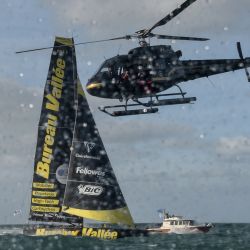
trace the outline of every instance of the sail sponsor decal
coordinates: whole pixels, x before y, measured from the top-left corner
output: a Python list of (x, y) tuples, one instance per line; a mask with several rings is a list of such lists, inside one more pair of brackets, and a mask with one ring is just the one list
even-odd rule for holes
[(102, 158), (99, 156), (94, 156), (83, 154), (76, 153), (75, 156), (77, 158), (81, 158), (90, 159), (99, 160)]
[[(78, 145), (82, 145), (75, 151), (74, 157), (78, 158), (87, 159), (97, 160), (99, 161), (101, 160), (101, 156), (100, 151), (101, 153), (100, 146), (93, 142), (89, 141), (77, 141), (81, 143)], [(84, 146), (83, 148), (82, 144), (83, 142)]]
[(96, 144), (92, 142), (84, 141), (84, 144), (86, 148), (88, 153), (89, 153), (93, 150), (91, 149), (95, 149), (93, 148), (97, 145)]
[(83, 227), (82, 232), (82, 236), (87, 237), (93, 237), (103, 239), (117, 239), (118, 237), (118, 231), (111, 229), (102, 229), (87, 227)]
[(44, 139), (43, 150), (42, 156), (40, 161), (38, 161), (36, 170), (36, 174), (46, 179), (50, 178), (49, 177), (51, 160), (53, 159), (53, 146), (55, 141), (56, 131), (56, 127), (58, 119), (58, 113), (60, 105), (60, 99), (62, 94), (62, 90), (64, 75), (64, 70), (67, 63), (61, 58), (56, 58), (56, 66), (53, 70), (55, 75), (52, 75), (52, 79), (50, 83), (53, 87), (52, 88), (51, 93), (47, 94), (46, 97), (47, 101), (45, 107), (49, 112), (52, 111), (56, 112), (56, 115), (48, 113), (48, 117), (46, 129), (46, 134)]
[(44, 205), (42, 204), (51, 205), (57, 205), (59, 204), (59, 200), (53, 199), (46, 199), (36, 198), (32, 198), (32, 203), (35, 204), (40, 204)]
[(44, 189), (54, 189), (55, 186), (54, 183), (47, 183), (33, 182), (33, 188)]
[(35, 212), (51, 213), (58, 213), (60, 211), (60, 207), (56, 207), (40, 206), (31, 206), (31, 210)]
[(89, 169), (88, 167), (76, 167), (76, 173), (79, 174), (89, 175), (100, 176), (104, 177), (105, 176), (105, 172), (104, 171), (96, 170)]
[(101, 186), (89, 185), (85, 185), (85, 186), (81, 184), (78, 187), (79, 194), (88, 195), (94, 196), (98, 196), (103, 192), (103, 188)]
[(43, 197), (55, 197), (57, 196), (57, 192), (43, 191), (39, 191), (35, 190), (33, 191), (32, 192), (32, 196)]

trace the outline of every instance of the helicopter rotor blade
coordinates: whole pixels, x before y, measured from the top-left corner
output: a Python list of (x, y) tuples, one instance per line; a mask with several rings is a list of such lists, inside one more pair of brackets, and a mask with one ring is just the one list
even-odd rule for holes
[(17, 54), (31, 52), (35, 51), (44, 50), (50, 49), (55, 47), (58, 48), (69, 46), (70, 45), (63, 45), (59, 46), (55, 46), (45, 47), (32, 49), (19, 51), (14, 52)]
[(126, 36), (112, 38), (108, 39), (99, 40), (86, 42), (75, 43), (75, 45), (81, 45), (95, 43), (110, 41), (119, 40), (126, 39), (124, 40), (129, 40), (137, 36), (129, 35), (124, 35)]
[[(124, 35), (126, 36), (112, 38), (108, 39), (99, 40), (84, 42), (76, 43), (74, 44), (75, 46), (80, 45), (95, 43), (110, 41), (116, 40), (120, 40), (124, 39), (127, 40), (131, 39), (138, 36), (133, 35)], [(67, 46), (73, 46), (71, 45), (61, 45), (57, 46), (54, 46), (39, 48), (32, 49), (19, 51), (15, 52), (17, 54), (36, 51), (42, 50), (45, 50), (53, 48), (61, 48)]]
[(164, 25), (175, 17), (183, 11), (193, 3), (198, 0), (187, 0), (179, 6), (173, 11), (162, 19), (155, 24), (150, 28), (149, 29), (145, 29), (142, 34), (143, 37), (147, 37), (150, 32), (157, 27)]
[(192, 37), (178, 36), (162, 35), (150, 33), (149, 35), (150, 39), (152, 37), (154, 37), (158, 39), (164, 39), (177, 40), (181, 40), (196, 41), (207, 41), (211, 39), (206, 38)]

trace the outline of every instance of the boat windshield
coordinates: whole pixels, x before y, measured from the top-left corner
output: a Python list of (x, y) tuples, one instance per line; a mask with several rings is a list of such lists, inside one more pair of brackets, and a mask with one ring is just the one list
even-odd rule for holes
[(194, 225), (194, 221), (186, 220), (172, 220), (171, 222), (170, 220), (170, 225)]

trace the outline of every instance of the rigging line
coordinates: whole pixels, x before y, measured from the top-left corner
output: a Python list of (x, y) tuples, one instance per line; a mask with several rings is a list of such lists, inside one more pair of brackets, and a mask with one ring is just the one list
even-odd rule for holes
[[(72, 128), (68, 127), (56, 126), (57, 129), (69, 129), (69, 130)], [(38, 126), (38, 128), (47, 128), (47, 125), (42, 125), (44, 126)]]
[[(62, 204), (64, 205), (65, 198), (65, 194), (68, 184), (69, 176), (69, 172), (70, 164), (72, 160), (73, 149), (74, 139), (76, 127), (77, 116), (78, 110), (78, 98), (77, 87), (78, 82), (76, 81), (79, 79), (76, 79), (75, 72), (77, 72), (77, 70), (76, 59), (74, 62), (75, 52), (74, 46), (71, 47), (72, 53), (72, 69), (74, 88), (74, 97), (75, 115), (74, 130), (73, 128), (72, 142), (70, 150), (71, 150), (69, 163), (68, 172), (66, 180), (66, 182), (64, 194), (63, 202)], [(73, 41), (73, 46), (74, 44), (74, 39)]]
[(216, 86), (212, 80), (208, 77), (207, 78), (208, 80), (215, 89), (216, 87)]
[(123, 45), (119, 44), (118, 51), (117, 50), (117, 55), (119, 55), (120, 51), (120, 50), (122, 46)]

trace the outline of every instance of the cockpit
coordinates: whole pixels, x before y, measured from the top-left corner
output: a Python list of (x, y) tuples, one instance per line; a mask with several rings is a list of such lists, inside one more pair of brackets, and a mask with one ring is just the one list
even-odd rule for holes
[(116, 56), (109, 59), (105, 61), (104, 62), (99, 68), (96, 73), (89, 81), (86, 86), (87, 90), (91, 95), (104, 97), (105, 98), (117, 98), (118, 93), (117, 89), (117, 85), (121, 82), (123, 74), (125, 70), (127, 63), (127, 55), (119, 55), (121, 56)]
[(127, 55), (120, 55), (111, 58), (107, 60), (102, 64), (98, 70), (95, 75), (102, 74), (106, 74), (119, 75), (119, 68), (127, 63)]

